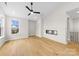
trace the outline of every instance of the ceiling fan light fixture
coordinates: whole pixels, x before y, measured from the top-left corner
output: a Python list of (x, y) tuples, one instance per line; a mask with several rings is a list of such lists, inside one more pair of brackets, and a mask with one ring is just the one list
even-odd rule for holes
[(33, 12), (30, 13), (33, 14)]

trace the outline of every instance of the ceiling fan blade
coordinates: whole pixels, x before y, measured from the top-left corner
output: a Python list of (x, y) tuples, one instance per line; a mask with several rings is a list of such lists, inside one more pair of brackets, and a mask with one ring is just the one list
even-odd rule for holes
[(35, 13), (40, 14), (40, 12), (32, 12)]
[(31, 10), (27, 5), (26, 7), (30, 12)]
[(29, 16), (31, 13), (28, 14), (28, 15)]

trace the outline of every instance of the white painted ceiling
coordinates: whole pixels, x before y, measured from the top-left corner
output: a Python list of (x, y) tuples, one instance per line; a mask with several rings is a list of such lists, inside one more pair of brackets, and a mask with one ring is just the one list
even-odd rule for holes
[(73, 9), (67, 12), (68, 15), (73, 18), (79, 18), (79, 8), (74, 8), (76, 9)]
[[(1, 2), (0, 5), (2, 6), (4, 11), (6, 15), (10, 16), (19, 17), (25, 17), (23, 18), (27, 17), (29, 16), (27, 16), (29, 12), (25, 7), (26, 5), (30, 7), (30, 2), (9, 2), (8, 1), (7, 6), (3, 3), (5, 2)], [(56, 8), (60, 6), (62, 4), (59, 2), (34, 2), (33, 7), (34, 11), (41, 12), (41, 15), (46, 16), (47, 16), (52, 12), (54, 12)]]

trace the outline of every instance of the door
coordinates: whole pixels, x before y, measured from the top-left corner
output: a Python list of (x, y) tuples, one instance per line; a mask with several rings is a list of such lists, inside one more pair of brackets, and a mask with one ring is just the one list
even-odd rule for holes
[(29, 20), (28, 24), (29, 23), (28, 25), (29, 29), (28, 28), (29, 36), (35, 36), (36, 34), (36, 21)]

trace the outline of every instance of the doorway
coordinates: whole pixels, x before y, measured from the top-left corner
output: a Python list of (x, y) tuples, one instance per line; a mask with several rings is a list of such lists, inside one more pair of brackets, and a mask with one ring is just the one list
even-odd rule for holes
[(37, 21), (29, 20), (28, 23), (28, 33), (29, 31), (28, 35), (29, 37), (32, 36), (36, 36), (36, 27), (37, 29), (36, 25)]
[(67, 38), (69, 43), (79, 44), (79, 18), (69, 18), (68, 21), (67, 25), (68, 23), (68, 27), (67, 31), (68, 29), (68, 35), (67, 33), (68, 37), (69, 38)]

